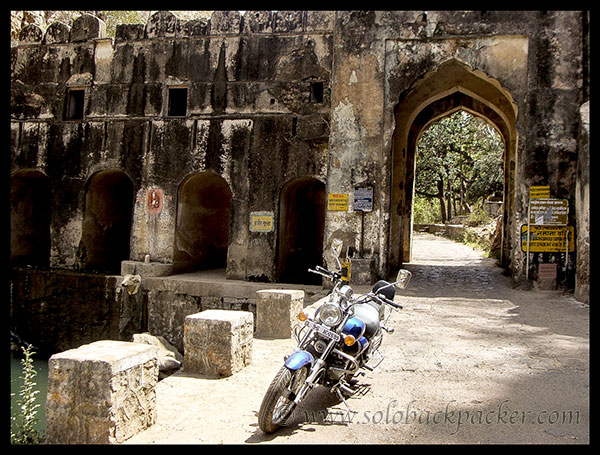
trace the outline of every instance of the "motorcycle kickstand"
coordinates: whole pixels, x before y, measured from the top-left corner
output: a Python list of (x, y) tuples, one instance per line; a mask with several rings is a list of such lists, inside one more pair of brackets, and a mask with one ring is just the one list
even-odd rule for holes
[(350, 408), (345, 399), (342, 392), (340, 391), (339, 387), (336, 387), (335, 389), (336, 393), (341, 400), (343, 402), (347, 409), (349, 414), (356, 413), (358, 412), (356, 411), (354, 411)]

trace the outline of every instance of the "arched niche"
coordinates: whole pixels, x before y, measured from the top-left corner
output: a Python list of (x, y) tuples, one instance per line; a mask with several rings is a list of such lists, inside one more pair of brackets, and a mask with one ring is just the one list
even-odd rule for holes
[(307, 270), (321, 264), (322, 260), (325, 220), (326, 200), (325, 184), (318, 179), (307, 177), (300, 177), (287, 182), (280, 192), (277, 259), (277, 278), (278, 282), (313, 284), (321, 283), (320, 277), (307, 271)]
[(199, 172), (189, 176), (180, 184), (178, 192), (174, 255), (175, 269), (178, 271), (216, 269), (225, 268), (227, 263), (230, 221), (231, 191), (227, 182), (220, 176), (211, 172)]
[(86, 184), (84, 213), (82, 228), (82, 239), (79, 253), (81, 265), (84, 270), (120, 274), (121, 261), (129, 259), (130, 245), (130, 236), (134, 198), (133, 184), (128, 175), (119, 170), (110, 169), (97, 172), (90, 176)]
[(49, 178), (43, 172), (33, 169), (25, 169), (14, 172), (11, 176), (11, 190), (10, 194), (11, 212), (10, 218), (11, 224), (11, 264), (18, 266), (32, 266), (45, 267), (49, 265), (50, 245), (50, 225), (51, 191)]

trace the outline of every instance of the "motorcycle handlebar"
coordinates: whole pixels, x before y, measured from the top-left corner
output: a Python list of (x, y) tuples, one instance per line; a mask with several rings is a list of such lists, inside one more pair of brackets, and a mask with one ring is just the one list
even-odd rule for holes
[(309, 268), (308, 271), (312, 273), (318, 274), (325, 277), (326, 278), (333, 280), (340, 279), (341, 275), (335, 272), (332, 272), (322, 267), (316, 265), (315, 270)]
[[(319, 266), (315, 266), (315, 270), (309, 268), (308, 271), (312, 273), (318, 274), (332, 280), (340, 279), (341, 275), (339, 273), (333, 272)], [(395, 308), (399, 309), (403, 309), (403, 306), (394, 302), (394, 301), (387, 298), (382, 294), (376, 294), (370, 293), (369, 295), (378, 300), (383, 304), (387, 304)]]
[(403, 306), (400, 305), (380, 294), (375, 295), (375, 297), (382, 302), (391, 306), (399, 309), (403, 309)]

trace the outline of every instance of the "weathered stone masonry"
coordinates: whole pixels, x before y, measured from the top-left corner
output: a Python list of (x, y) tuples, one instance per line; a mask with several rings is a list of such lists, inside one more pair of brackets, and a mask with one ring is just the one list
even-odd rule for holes
[[(144, 275), (165, 275), (204, 268), (226, 268), (228, 278), (255, 281), (287, 281), (318, 260), (336, 236), (372, 265), (375, 275), (383, 277), (410, 259), (412, 191), (416, 140), (429, 123), (460, 108), (485, 118), (498, 128), (506, 143), (502, 263), (517, 281), (525, 277), (525, 261), (519, 242), (521, 224), (525, 223), (529, 185), (549, 185), (553, 197), (569, 199), (569, 224), (575, 227), (577, 245), (560, 280), (573, 287), (577, 268), (577, 289), (589, 287), (589, 198), (588, 122), (581, 107), (588, 99), (589, 24), (587, 12), (334, 11), (214, 12), (209, 21), (181, 21), (167, 11), (158, 11), (145, 24), (119, 25), (114, 41), (105, 37), (104, 23), (91, 15), (80, 16), (71, 28), (56, 22), (45, 31), (34, 25), (26, 26), (11, 54), (11, 256), (13, 264), (119, 274), (123, 263)], [(352, 192), (357, 185), (374, 187), (373, 210), (362, 215), (352, 210)], [(348, 211), (326, 211), (327, 192), (350, 194)], [(558, 261), (558, 255), (535, 254), (529, 275), (535, 279), (538, 262)], [(575, 294), (586, 301), (587, 290)]]
[[(13, 55), (13, 128), (14, 168), (44, 171), (50, 181), (52, 194), (51, 231), (50, 266), (55, 267), (120, 270), (120, 259), (143, 261), (148, 254), (152, 262), (173, 264), (203, 256), (202, 245), (194, 245), (193, 221), (184, 225), (188, 208), (181, 193), (187, 179), (196, 179), (201, 188), (205, 171), (221, 178), (230, 199), (230, 218), (224, 221), (225, 251), (229, 278), (274, 280), (275, 232), (254, 235), (247, 230), (251, 211), (278, 212), (279, 192), (286, 183), (298, 177), (326, 180), (328, 124), (328, 92), (332, 50), (331, 22), (323, 21), (321, 14), (292, 13), (284, 22), (249, 14), (241, 31), (239, 13), (215, 12), (208, 33), (207, 24), (179, 24), (170, 12), (158, 12), (146, 25), (120, 25), (115, 42), (102, 38), (100, 20), (82, 15), (69, 35), (59, 24), (48, 30), (63, 29), (62, 41), (50, 38), (56, 35), (47, 31), (43, 40), (22, 42)], [(124, 249), (110, 241), (110, 249), (121, 249), (121, 258), (98, 258), (109, 246), (92, 233), (99, 222), (105, 230), (116, 229), (102, 212), (86, 226), (90, 182), (108, 171), (130, 181), (132, 195), (121, 190), (115, 204), (130, 205), (131, 237)], [(83, 119), (68, 120), (68, 91), (75, 87), (85, 90)], [(187, 90), (183, 115), (169, 113), (169, 90), (175, 87)], [(160, 194), (160, 208), (148, 211), (148, 196), (153, 190)], [(321, 88), (319, 100), (311, 99), (315, 84)], [(202, 204), (190, 195), (188, 204)], [(214, 221), (218, 215), (211, 213), (207, 216)], [(269, 34), (260, 30), (268, 25)], [(25, 29), (23, 38), (31, 36)]]

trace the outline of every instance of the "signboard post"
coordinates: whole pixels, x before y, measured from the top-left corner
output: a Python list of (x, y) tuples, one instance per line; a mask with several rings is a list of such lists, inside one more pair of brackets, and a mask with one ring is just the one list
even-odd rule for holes
[[(572, 227), (567, 227), (568, 223), (568, 200), (550, 198), (550, 191), (549, 186), (532, 186), (529, 190), (529, 199), (526, 230), (527, 234), (526, 249), (526, 279), (529, 279), (529, 256), (530, 252), (564, 252), (568, 254), (571, 242), (568, 240), (573, 238)], [(532, 234), (535, 235), (534, 246), (532, 243)], [(522, 225), (522, 233), (526, 225)], [(560, 229), (553, 229), (551, 228), (563, 227)], [(555, 245), (561, 245), (559, 248)]]
[(328, 193), (328, 211), (348, 211), (348, 193)]
[(530, 201), (530, 209), (529, 224), (538, 225), (545, 225), (564, 226), (568, 224), (568, 201), (564, 199), (539, 198)]
[(373, 211), (373, 187), (370, 186), (366, 187), (354, 187), (354, 200), (353, 207), (354, 211), (369, 212)]
[(360, 256), (362, 259), (364, 248), (364, 213), (373, 211), (373, 186), (362, 186), (354, 188), (354, 193), (353, 210), (361, 212), (361, 233), (360, 252)]
[[(529, 253), (536, 253), (545, 252), (554, 253), (566, 253), (574, 251), (574, 230), (573, 226), (549, 226), (527, 225), (523, 224), (521, 227), (521, 250), (526, 253), (529, 240)], [(565, 243), (566, 239), (569, 242)]]

